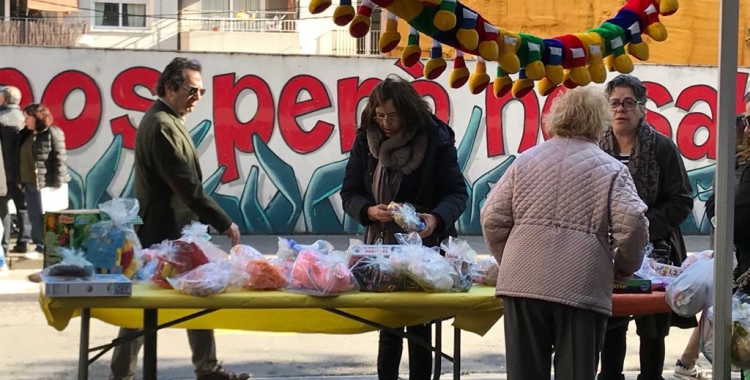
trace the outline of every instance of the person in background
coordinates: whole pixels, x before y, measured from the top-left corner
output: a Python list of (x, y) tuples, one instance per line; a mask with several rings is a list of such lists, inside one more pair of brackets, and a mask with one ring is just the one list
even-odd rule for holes
[(518, 156), (488, 196), (481, 211), (482, 231), (489, 250), (500, 266), (495, 294), (503, 299), (507, 380), (549, 380), (554, 349), (554, 378), (558, 380), (588, 380), (596, 377), (597, 359), (612, 310), (613, 281), (631, 276), (640, 267), (648, 237), (648, 222), (645, 216), (646, 206), (640, 199), (627, 168), (600, 149), (597, 144), (609, 116), (606, 98), (600, 93), (586, 87), (567, 91), (555, 100), (546, 121), (550, 139)]
[(19, 106), (22, 99), (20, 90), (12, 86), (6, 86), (0, 89), (0, 134), (8, 193), (5, 197), (0, 198), (0, 216), (4, 229), (2, 236), (2, 247), (7, 253), (10, 245), (12, 225), (8, 207), (8, 201), (12, 200), (15, 205), (18, 230), (18, 238), (12, 252), (27, 253), (31, 239), (31, 230), (23, 191), (16, 186), (18, 182), (16, 175), (18, 168), (18, 136), (20, 131), (24, 129), (25, 125), (24, 115)]
[[(199, 62), (178, 57), (173, 59), (166, 67), (157, 81), (156, 90), (158, 97), (143, 117), (136, 132), (135, 159), (135, 195), (140, 205), (139, 214), (144, 223), (136, 231), (143, 247), (148, 247), (166, 240), (175, 240), (181, 237), (181, 229), (195, 220), (203, 221), (229, 237), (233, 246), (239, 243), (240, 233), (238, 227), (213, 199), (208, 196), (202, 187), (202, 174), (195, 146), (184, 124), (184, 118), (194, 110), (205, 91), (202, 79), (202, 68)], [(197, 380), (247, 380), (250, 374), (236, 374), (224, 369), (219, 363), (216, 356), (216, 344), (213, 330), (186, 330)], [(110, 380), (134, 380), (137, 369), (138, 354), (143, 344), (143, 336), (133, 341), (125, 342), (114, 349), (111, 362)], [(122, 327), (118, 337), (124, 337), (136, 331)]]
[(47, 187), (57, 189), (71, 180), (67, 167), (67, 156), (64, 133), (61, 129), (53, 125), (53, 118), (47, 107), (41, 104), (30, 104), (23, 109), (26, 129), (19, 131), (17, 160), (18, 164), (16, 178), (19, 184), (19, 189), (23, 189), (31, 227), (31, 240), (36, 245), (35, 250), (36, 256), (44, 253), (44, 219), (41, 190)]
[[(387, 78), (374, 88), (361, 115), (360, 126), (348, 161), (340, 195), (345, 213), (365, 227), (365, 244), (373, 244), (380, 238), (383, 244), (398, 244), (394, 235), (402, 231), (394, 221), (387, 206), (391, 201), (412, 203), (427, 226), (420, 234), (426, 247), (438, 246), (441, 241), (449, 236), (456, 236), (455, 223), (465, 209), (468, 195), (463, 176), (459, 168), (454, 132), (449, 126), (434, 116), (428, 104), (410, 83), (394, 75)], [(377, 367), (379, 380), (397, 380), (402, 353), (402, 338), (387, 331), (380, 331)], [(409, 380), (430, 380), (432, 368), (432, 356), (431, 351), (409, 341)], [(407, 326), (407, 332), (427, 342), (431, 342), (431, 325)]]
[[(619, 75), (606, 84), (605, 92), (608, 98), (613, 121), (605, 131), (600, 141), (600, 148), (627, 166), (634, 180), (639, 196), (648, 207), (646, 214), (649, 221), (649, 235), (653, 248), (651, 256), (658, 263), (680, 266), (687, 255), (680, 225), (692, 211), (693, 205), (692, 190), (679, 150), (669, 138), (658, 132), (645, 121), (647, 93), (645, 85), (636, 77), (628, 75)], [(672, 324), (684, 328), (697, 327), (697, 320), (680, 318), (671, 313), (642, 316), (636, 320), (637, 333), (640, 338), (640, 373), (637, 380), (662, 380), (665, 356), (665, 339)], [(601, 354), (601, 370), (598, 380), (623, 380), (623, 366), (627, 348), (626, 337), (628, 326), (628, 317), (610, 318), (610, 324), (617, 326), (608, 329)]]

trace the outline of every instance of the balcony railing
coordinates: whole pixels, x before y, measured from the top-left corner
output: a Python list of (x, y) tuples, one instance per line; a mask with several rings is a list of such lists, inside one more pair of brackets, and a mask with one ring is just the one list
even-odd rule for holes
[(47, 46), (75, 46), (77, 39), (89, 30), (89, 25), (82, 22), (73, 23), (69, 22), (64, 23), (41, 19), (13, 19), (6, 21), (0, 19), (0, 45), (24, 45)]
[(379, 40), (381, 33), (380, 31), (370, 31), (365, 37), (359, 38), (353, 38), (350, 34), (348, 30), (342, 29), (332, 30), (331, 34), (333, 39), (333, 55), (348, 56), (362, 55), (366, 56), (381, 55), (379, 48)]
[(207, 16), (205, 14), (199, 15), (191, 15), (188, 13), (182, 14), (182, 31), (193, 31), (198, 30), (205, 31), (228, 32), (284, 32), (291, 33), (297, 31), (297, 27), (296, 20), (290, 19), (294, 16), (294, 12), (239, 12), (232, 15), (231, 12), (217, 12)]

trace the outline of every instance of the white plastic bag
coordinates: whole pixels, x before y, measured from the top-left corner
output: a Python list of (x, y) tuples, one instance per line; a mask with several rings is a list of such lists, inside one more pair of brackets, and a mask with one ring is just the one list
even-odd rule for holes
[(666, 289), (666, 300), (672, 310), (679, 315), (685, 317), (690, 317), (694, 316), (703, 309), (710, 307), (712, 303), (713, 292), (714, 262), (713, 258), (706, 260), (698, 260), (682, 272), (675, 281), (670, 284)]

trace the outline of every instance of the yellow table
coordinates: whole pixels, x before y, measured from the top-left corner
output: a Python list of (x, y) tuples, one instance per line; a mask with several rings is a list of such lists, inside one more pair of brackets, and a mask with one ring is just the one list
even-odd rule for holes
[[(324, 298), (279, 291), (264, 292), (260, 291), (229, 292), (207, 297), (188, 296), (173, 290), (159, 289), (153, 286), (135, 284), (131, 297), (48, 298), (40, 296), (40, 304), (49, 324), (59, 330), (64, 330), (72, 317), (82, 316), (79, 355), (79, 380), (88, 380), (88, 365), (119, 342), (93, 349), (104, 350), (89, 360), (89, 324), (92, 317), (116, 326), (132, 328), (143, 328), (144, 332), (134, 338), (145, 335), (144, 352), (144, 380), (156, 380), (156, 332), (162, 328), (209, 329), (230, 329), (279, 332), (350, 334), (400, 327), (437, 321), (434, 347), (428, 342), (420, 342), (454, 363), (454, 379), (460, 375), (460, 329), (483, 335), (503, 316), (502, 301), (494, 297), (495, 287), (475, 286), (467, 293), (435, 293), (413, 292), (375, 293), (364, 292)], [(441, 352), (440, 320), (454, 318), (455, 338), (453, 358)], [(435, 379), (440, 377), (440, 360), (435, 360)], [(392, 331), (406, 337), (399, 329)]]

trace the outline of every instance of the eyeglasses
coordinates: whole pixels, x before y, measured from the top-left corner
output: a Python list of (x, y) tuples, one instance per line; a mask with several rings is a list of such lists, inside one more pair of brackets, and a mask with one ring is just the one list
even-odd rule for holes
[(621, 104), (626, 110), (630, 111), (635, 109), (637, 105), (639, 105), (643, 104), (643, 102), (634, 100), (632, 99), (625, 99), (625, 100), (621, 102), (617, 100), (610, 100), (609, 103), (610, 107), (612, 110), (616, 110)]
[(372, 119), (377, 123), (380, 124), (384, 122), (385, 120), (388, 124), (392, 124), (400, 120), (398, 116), (392, 115), (388, 115), (384, 117), (382, 116), (376, 116)]
[(183, 85), (182, 87), (186, 90), (190, 96), (195, 96), (200, 93), (201, 96), (205, 95), (206, 91), (206, 89), (201, 89), (197, 87), (187, 87)]
[(750, 127), (750, 115), (746, 115), (741, 117), (741, 123), (744, 128), (747, 128), (749, 125)]

